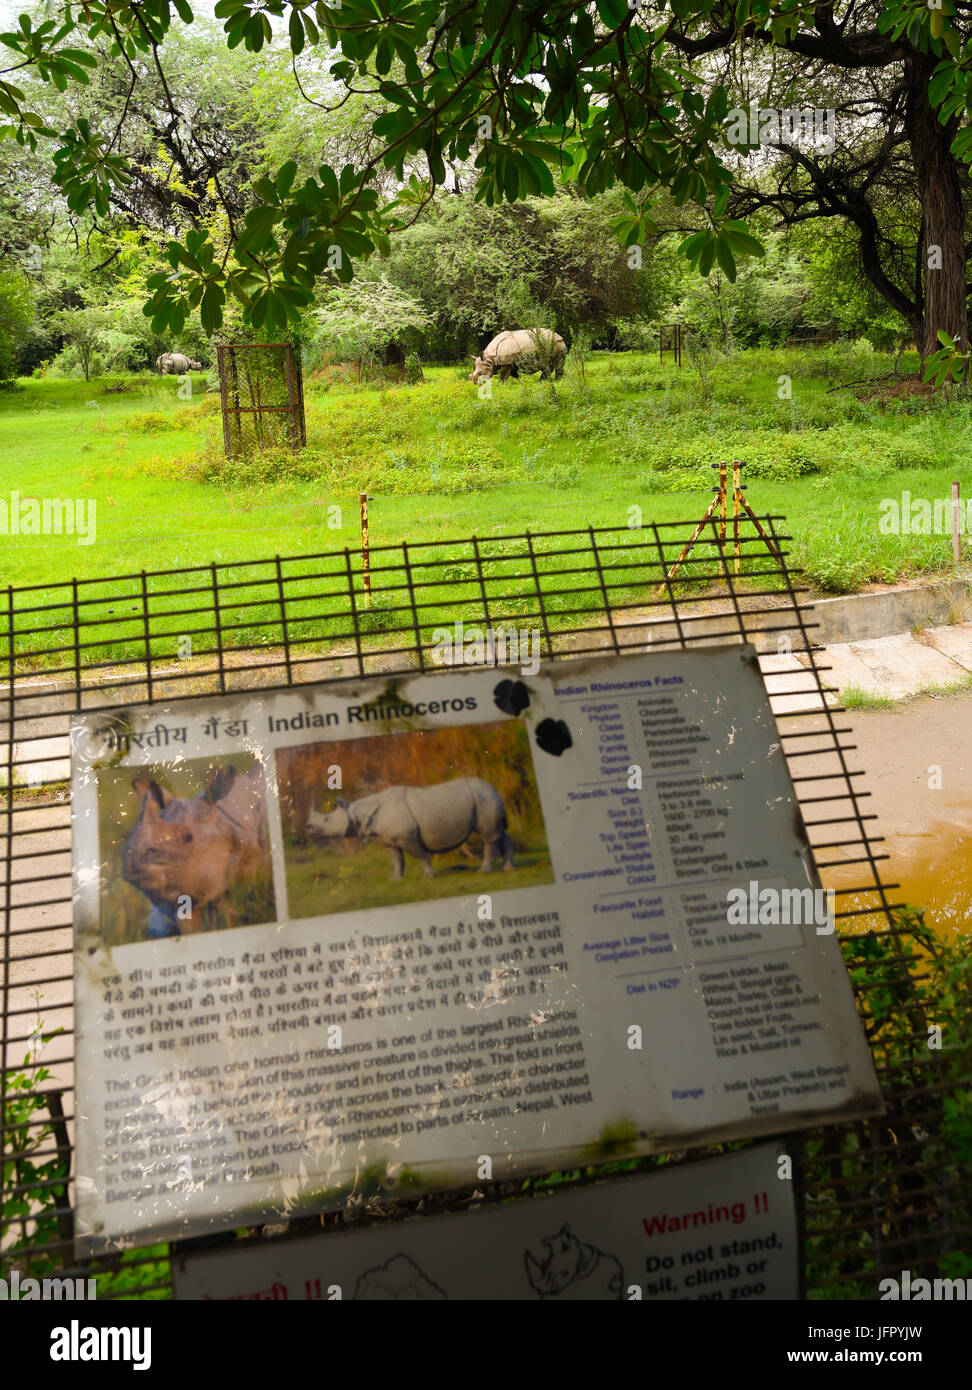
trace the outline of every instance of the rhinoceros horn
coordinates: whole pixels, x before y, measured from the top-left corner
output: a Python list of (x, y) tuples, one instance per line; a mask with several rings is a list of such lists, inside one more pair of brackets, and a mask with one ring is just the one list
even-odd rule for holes
[(525, 1263), (528, 1280), (536, 1292), (543, 1294), (553, 1292), (553, 1283), (549, 1269), (536, 1260), (530, 1251), (525, 1251)]

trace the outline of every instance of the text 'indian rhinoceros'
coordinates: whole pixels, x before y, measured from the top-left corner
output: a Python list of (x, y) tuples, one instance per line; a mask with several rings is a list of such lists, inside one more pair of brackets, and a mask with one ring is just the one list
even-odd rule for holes
[(546, 380), (552, 372), (557, 380), (562, 379), (565, 359), (568, 349), (563, 337), (549, 329), (541, 328), (503, 332), (494, 337), (479, 356), (473, 357), (474, 367), (469, 379), (478, 385), (498, 372), (501, 382), (505, 382), (513, 371), (527, 373), (539, 371)]
[(156, 367), (159, 375), (170, 374), (182, 375), (191, 370), (202, 370), (202, 363), (182, 353), (167, 352), (160, 355), (156, 360)]
[(122, 852), (122, 877), (145, 894), (152, 904), (148, 927), (149, 937), (160, 937), (200, 931), (222, 902), (229, 889), (270, 870), (263, 771), (259, 764), (242, 776), (231, 766), (210, 769), (204, 790), (194, 798), (178, 798), (149, 777), (134, 778), (133, 788), (142, 801), (139, 816)]
[(491, 872), (498, 853), (502, 855), (504, 869), (512, 870), (514, 845), (507, 831), (507, 817), (502, 797), (490, 783), (478, 778), (461, 778), (426, 787), (394, 786), (349, 803), (338, 798), (337, 807), (326, 813), (311, 810), (306, 827), (310, 835), (332, 840), (354, 838), (361, 842), (373, 840), (389, 848), (393, 867), (392, 880), (403, 878), (405, 851), (419, 860), (427, 877), (435, 874), (429, 855), (456, 850), (476, 831), (483, 842), (482, 872)]

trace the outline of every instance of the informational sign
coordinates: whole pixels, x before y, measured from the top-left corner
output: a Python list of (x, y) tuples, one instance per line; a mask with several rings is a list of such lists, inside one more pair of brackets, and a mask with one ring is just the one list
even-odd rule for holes
[(720, 648), (552, 665), (532, 675), (481, 668), (203, 700), (80, 719), (73, 733), (77, 1050), (77, 1225), (82, 1252), (334, 1207), (366, 1185), (455, 1186), (583, 1161), (771, 1132), (881, 1111), (879, 1091), (752, 648)]
[(173, 1263), (177, 1299), (297, 1301), (336, 1300), (674, 1300), (697, 1301), (782, 1300), (798, 1298), (798, 1246), (792, 1181), (785, 1179), (786, 1156), (766, 1145), (700, 1163), (679, 1165), (645, 1176), (600, 1183), (558, 1196), (536, 1197), (465, 1213), (380, 1222), (367, 1228), (182, 1256)]

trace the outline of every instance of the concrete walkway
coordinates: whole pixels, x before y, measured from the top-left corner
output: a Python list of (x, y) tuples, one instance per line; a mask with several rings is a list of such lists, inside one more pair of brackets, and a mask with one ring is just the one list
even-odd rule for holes
[[(946, 693), (972, 684), (972, 621), (822, 647), (815, 655), (818, 667), (824, 669), (823, 684), (834, 687), (844, 697), (850, 690), (852, 702), (855, 694), (898, 701), (926, 693)], [(777, 716), (821, 709), (821, 701), (811, 672), (807, 653), (793, 650), (792, 654), (761, 654), (759, 660)], [(826, 695), (828, 706), (844, 702), (835, 695)]]

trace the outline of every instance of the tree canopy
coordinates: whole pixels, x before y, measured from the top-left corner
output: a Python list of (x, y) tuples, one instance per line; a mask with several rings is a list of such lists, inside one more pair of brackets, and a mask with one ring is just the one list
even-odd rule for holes
[[(38, 24), (25, 15), (1, 40), (9, 60), (0, 74), (0, 132), (28, 150), (49, 142), (55, 183), (72, 211), (106, 218), (111, 208), (148, 193), (150, 161), (126, 141), (126, 120), (139, 102), (149, 101), (171, 158), (179, 158), (193, 225), (168, 241), (165, 266), (149, 276), (152, 331), (179, 333), (197, 312), (207, 333), (216, 332), (232, 300), (252, 327), (282, 330), (311, 304), (322, 276), (351, 281), (355, 268), (415, 220), (439, 190), (471, 185), (487, 207), (554, 194), (561, 183), (593, 196), (617, 186), (625, 199), (615, 225), (621, 245), (641, 244), (655, 234), (658, 195), (698, 215), (680, 249), (705, 277), (715, 268), (733, 281), (738, 259), (762, 250), (744, 219), (754, 208), (768, 207), (793, 224), (806, 216), (837, 218), (856, 229), (867, 274), (882, 297), (907, 319), (926, 357), (944, 336), (967, 345), (966, 163), (972, 156), (972, 16), (952, 0), (851, 0), (813, 5), (800, 0), (552, 0), (218, 0), (215, 10), (230, 52), (275, 53), (284, 45), (290, 76), (275, 58), (276, 107), (268, 100), (266, 121), (284, 120), (283, 88), (325, 121), (350, 104), (357, 114), (352, 136), (320, 142), (325, 161), (310, 167), (308, 147), (272, 145), (273, 164), (242, 194), (243, 177), (222, 145), (225, 128), (185, 96), (185, 67), (169, 61), (197, 22), (186, 0), (66, 0)], [(844, 135), (830, 150), (777, 128), (748, 129), (747, 144), (733, 143), (741, 94), (763, 107), (775, 85), (781, 99), (843, 107)], [(45, 84), (63, 94), (110, 79), (118, 100), (96, 120), (75, 107), (53, 122), (36, 93)], [(909, 214), (893, 193), (903, 154), (911, 155), (913, 218), (894, 241), (893, 216)], [(776, 188), (741, 175), (776, 156)], [(880, 169), (884, 206), (874, 208), (875, 169)]]

